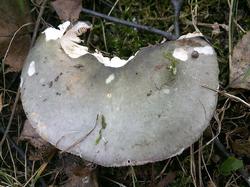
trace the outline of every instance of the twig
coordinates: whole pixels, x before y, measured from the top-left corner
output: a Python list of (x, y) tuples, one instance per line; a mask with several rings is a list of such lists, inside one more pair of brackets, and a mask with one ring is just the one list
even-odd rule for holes
[(207, 165), (204, 159), (204, 157), (202, 153), (201, 157), (203, 165), (208, 176), (211, 183), (211, 187), (216, 187), (215, 183), (214, 183), (212, 178), (207, 168)]
[[(36, 182), (37, 178), (38, 176), (40, 180), (41, 177), (40, 177), (43, 171), (45, 171), (46, 168), (49, 163), (53, 157), (55, 153), (56, 152), (52, 152), (49, 156), (48, 160), (41, 165), (35, 172), (26, 182), (23, 186), (24, 187), (26, 187), (32, 180), (33, 178)], [(34, 186), (34, 184), (29, 185), (32, 186)]]
[(226, 149), (222, 143), (220, 141), (218, 137), (214, 140), (214, 142), (215, 144), (218, 150), (219, 150), (222, 157), (226, 158), (230, 156), (231, 156), (226, 150)]
[(153, 179), (156, 180), (163, 176), (164, 173), (169, 165), (169, 164), (171, 160), (171, 159), (172, 158), (168, 159), (165, 165), (161, 171), (160, 174), (159, 174)]
[(108, 16), (104, 14), (84, 8), (82, 8), (82, 12), (89, 14), (93, 16), (99, 17), (110, 21), (116, 23), (124, 25), (135, 28), (142, 30), (144, 30), (157, 34), (164, 36), (166, 39), (171, 40), (176, 40), (177, 38), (176, 36), (171, 33), (160, 30), (149, 26), (142, 25), (135, 23), (123, 20), (110, 16)]
[(48, 0), (43, 0), (43, 2), (41, 6), (40, 11), (37, 18), (35, 25), (35, 27), (33, 33), (32, 39), (30, 45), (31, 48), (34, 44), (37, 34), (40, 23), (43, 13), (45, 9), (45, 6)]
[(120, 183), (116, 181), (104, 176), (100, 176), (100, 177), (109, 181), (119, 186), (120, 187), (127, 187), (127, 186)]
[[(214, 25), (218, 25), (218, 26), (226, 31), (230, 30), (229, 29), (228, 25), (224, 24), (217, 23), (217, 22), (212, 24), (210, 23), (197, 22), (197, 26), (201, 26), (210, 28), (214, 29), (213, 28)], [(185, 19), (184, 22), (184, 24), (189, 25), (193, 25), (192, 21), (191, 21), (187, 19)]]
[(197, 187), (196, 174), (195, 162), (194, 155), (194, 145), (191, 145), (190, 148), (190, 175), (191, 175), (194, 186)]
[(25, 24), (24, 24), (16, 30), (11, 39), (5, 54), (3, 60), (4, 61), (5, 60), (7, 56), (13, 41), (18, 32), (25, 27), (30, 25), (34, 23), (27, 23)]
[(112, 7), (108, 14), (109, 17), (115, 7), (119, 1), (120, 0), (116, 0), (116, 1)]
[(201, 86), (203, 87), (218, 93), (227, 97), (233, 100), (235, 100), (242, 103), (249, 108), (250, 108), (250, 104), (245, 101), (242, 99), (238, 97), (228, 93), (226, 91), (222, 91), (213, 89), (206, 86)]
[(10, 145), (7, 137), (6, 139), (7, 145), (10, 157), (13, 167), (14, 177), (17, 178), (17, 170), (13, 156)]
[(198, 4), (197, 0), (195, 0), (195, 5), (193, 8), (193, 0), (192, 0), (190, 5), (191, 7), (190, 6), (191, 10), (192, 22), (196, 32), (200, 32), (200, 31), (197, 26), (197, 22), (198, 8)]
[(235, 22), (233, 22), (235, 15), (235, 14), (237, 7), (237, 0), (230, 0), (230, 1), (228, 0), (229, 8), (230, 9), (229, 16), (229, 29), (228, 38), (228, 42), (229, 48), (228, 46), (229, 52), (228, 50), (229, 54), (229, 65), (230, 67), (232, 62), (232, 58), (233, 42), (233, 25), (234, 27), (233, 23)]
[(202, 179), (204, 177), (202, 177), (201, 158), (203, 153), (202, 152), (202, 147), (201, 149), (202, 145), (203, 137), (202, 135), (200, 139), (199, 138), (199, 143), (198, 158), (198, 173), (199, 183), (199, 187), (203, 187), (204, 185)]
[[(61, 154), (65, 152), (67, 152), (74, 147), (79, 144), (83, 141), (94, 131), (97, 126), (98, 122), (99, 115), (98, 113), (96, 118), (94, 127), (84, 136), (75, 141), (74, 143), (65, 149), (60, 152)], [(56, 146), (57, 148), (57, 146), (64, 136), (62, 137), (57, 141)]]
[[(26, 166), (26, 164), (29, 164), (27, 165), (31, 167), (32, 165), (32, 164), (29, 160), (27, 161), (26, 157), (26, 153), (16, 144), (12, 138), (7, 135), (6, 138), (11, 145), (11, 148), (14, 148), (20, 157), (24, 160)], [(42, 187), (46, 186), (46, 184), (43, 178), (41, 178), (43, 177), (39, 178), (39, 180), (41, 184)], [(5, 130), (4, 129), (0, 127), (0, 133), (3, 134), (5, 133)], [(27, 173), (26, 171), (25, 173)]]
[(10, 129), (10, 127), (12, 123), (14, 116), (17, 105), (20, 95), (20, 88), (18, 88), (18, 89), (15, 100), (11, 114), (10, 118), (8, 122), (8, 124), (5, 131), (0, 143), (0, 155), (2, 155), (2, 147), (5, 140)]
[[(6, 138), (10, 143), (11, 145), (17, 152), (21, 157), (23, 159), (25, 159), (25, 155), (24, 151), (20, 148), (19, 148), (17, 144), (16, 146), (16, 144), (7, 134)], [(3, 134), (5, 133), (5, 130), (2, 128), (0, 128), (0, 133)]]
[(171, 0), (171, 2), (174, 8), (174, 15), (175, 19), (174, 24), (175, 30), (175, 34), (178, 38), (180, 36), (180, 32), (179, 23), (180, 10), (182, 6), (183, 2), (183, 0)]
[(4, 89), (3, 96), (5, 99), (5, 90), (6, 86), (5, 79), (5, 61), (9, 52), (9, 51), (14, 39), (19, 31), (25, 27), (30, 25), (34, 23), (27, 23), (25, 24), (24, 24), (16, 30), (11, 39), (8, 46), (2, 61), (4, 63), (2, 63), (3, 79), (3, 85)]

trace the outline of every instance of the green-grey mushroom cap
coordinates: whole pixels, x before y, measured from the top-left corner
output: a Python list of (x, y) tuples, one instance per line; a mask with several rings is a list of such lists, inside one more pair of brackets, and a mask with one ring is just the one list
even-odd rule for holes
[(214, 89), (218, 88), (218, 65), (215, 51), (207, 42), (200, 38), (186, 38), (157, 45), (143, 48), (125, 65), (119, 68), (115, 68), (104, 66), (90, 53), (77, 58), (71, 58), (62, 50), (59, 40), (45, 41), (45, 35), (41, 35), (30, 52), (22, 72), (21, 95), (23, 106), (28, 118), (41, 137), (60, 149), (82, 157), (86, 160), (105, 166), (115, 166), (138, 165), (163, 160), (181, 153), (186, 148), (199, 138), (211, 119), (217, 103), (217, 94), (206, 87)]

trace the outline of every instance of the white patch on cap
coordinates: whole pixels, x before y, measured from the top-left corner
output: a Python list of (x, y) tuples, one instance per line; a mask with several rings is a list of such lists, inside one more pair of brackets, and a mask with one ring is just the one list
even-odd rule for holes
[(214, 53), (214, 49), (210, 46), (205, 46), (203, 47), (194, 47), (194, 50), (201, 54), (208, 55), (213, 55)]
[(19, 87), (22, 88), (23, 84), (23, 78), (21, 76), (20, 80), (20, 84)]
[(46, 38), (46, 41), (52, 40), (56, 40), (62, 37), (67, 28), (69, 27), (70, 23), (71, 22), (67, 21), (63, 23), (58, 26), (59, 29), (58, 29), (51, 27), (48, 28), (43, 31), (42, 33), (44, 33)]
[(45, 79), (43, 78), (41, 78), (39, 82), (42, 84), (46, 83), (45, 82)]
[(107, 78), (105, 82), (107, 83), (105, 84), (108, 84), (112, 82), (115, 78), (115, 75), (114, 74), (110, 74), (108, 78)]
[(109, 92), (107, 95), (107, 98), (111, 98), (112, 96), (111, 92), (110, 94)]
[(184, 61), (188, 60), (188, 53), (185, 49), (181, 48), (175, 48), (174, 52), (173, 53), (173, 58), (174, 56), (177, 60), (178, 59), (182, 61)]
[(202, 37), (203, 35), (203, 34), (199, 32), (195, 32), (193, 33), (189, 33), (185, 35), (180, 36), (178, 39), (178, 40), (182, 39), (186, 39), (196, 37)]
[(163, 89), (163, 93), (168, 94), (170, 93), (170, 90), (168, 89)]
[(35, 61), (32, 61), (29, 66), (28, 71), (29, 72), (27, 72), (29, 76), (30, 76), (34, 75), (36, 71), (35, 68)]

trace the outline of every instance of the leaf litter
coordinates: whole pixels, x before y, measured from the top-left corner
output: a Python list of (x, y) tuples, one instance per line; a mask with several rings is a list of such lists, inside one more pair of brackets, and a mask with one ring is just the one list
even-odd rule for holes
[(0, 57), (4, 57), (4, 63), (9, 66), (8, 71), (19, 71), (21, 70), (29, 50), (31, 38), (29, 33), (31, 29), (27, 27), (32, 21), (28, 1), (11, 1), (5, 0), (1, 2), (0, 11), (0, 18), (1, 16), (0, 23)]
[(51, 4), (55, 10), (58, 15), (60, 19), (60, 20), (65, 21), (69, 21), (73, 22), (78, 21), (82, 6), (82, 0), (56, 0), (52, 2), (51, 3)]
[(232, 63), (230, 65), (230, 87), (235, 88), (241, 88), (245, 89), (250, 90), (250, 43), (250, 31), (248, 32), (247, 32), (237, 44), (234, 48), (233, 53), (232, 59)]
[[(227, 184), (243, 184), (242, 178), (237, 176), (234, 173), (237, 169), (242, 167), (242, 162), (236, 156), (242, 157), (248, 173), (250, 171), (249, 160), (249, 140), (245, 137), (241, 137), (237, 134), (227, 146), (227, 150), (233, 153), (237, 153), (235, 157), (229, 157), (229, 159), (220, 163), (220, 160), (216, 163), (211, 160), (206, 152), (209, 151), (215, 155), (219, 152), (210, 147), (204, 149), (203, 153), (207, 160), (206, 164), (210, 171), (211, 179), (207, 179), (207, 175), (204, 175), (203, 180), (209, 182), (203, 184), (210, 184), (211, 181), (219, 186), (224, 186), (228, 182)], [(130, 1), (128, 6), (127, 1), (119, 1), (117, 7), (112, 7), (113, 5), (111, 1), (100, 1), (100, 4), (97, 4), (97, 10), (104, 12), (108, 7), (114, 9), (112, 14), (117, 17), (127, 18), (132, 15), (139, 22), (146, 24), (153, 20), (152, 26), (156, 26), (159, 22), (164, 29), (168, 28), (169, 17), (165, 18), (166, 15), (169, 10), (165, 9), (163, 5), (159, 7), (155, 4), (151, 2), (148, 2), (152, 8), (148, 9), (146, 4)], [(230, 84), (232, 88), (240, 88), (249, 89), (249, 62), (246, 54), (249, 54), (249, 37), (244, 36), (234, 49), (233, 62), (235, 64), (230, 64)], [(175, 186), (193, 186), (190, 182), (189, 165), (189, 154), (185, 151), (182, 155), (172, 161), (171, 162), (163, 173), (163, 177), (158, 180), (159, 184), (169, 184)], [(230, 102), (230, 107), (225, 109), (225, 119), (222, 119), (222, 125), (223, 132), (219, 137), (225, 145), (224, 132), (231, 132), (235, 127), (235, 123), (238, 126), (244, 126), (249, 124), (249, 111), (242, 109), (241, 103)], [(103, 176), (110, 181), (115, 181), (111, 183), (107, 183), (103, 177), (100, 181), (102, 186), (115, 186), (114, 183), (120, 183), (118, 181), (131, 187), (132, 179), (125, 173), (131, 168), (112, 169), (114, 168), (98, 168), (99, 176)], [(168, 161), (163, 161), (163, 162), (151, 164), (139, 167), (135, 167), (135, 173), (139, 179), (136, 183), (137, 186), (149, 186), (148, 181), (153, 181), (155, 173), (158, 173)], [(221, 16), (221, 9), (211, 9), (208, 7), (217, 7), (217, 5), (221, 7), (227, 7), (227, 4), (219, 4), (209, 0), (208, 5), (204, 6), (200, 4), (200, 8), (198, 13), (204, 14), (204, 17), (199, 17), (199, 21), (202, 21), (210, 23), (215, 23), (216, 21), (227, 24), (223, 13), (223, 19)], [(79, 1), (74, 1), (75, 5), (68, 6), (69, 0), (68, 2), (61, 0), (57, 0), (54, 6), (61, 20), (71, 20), (73, 21), (78, 19), (81, 7), (79, 5)], [(5, 53), (11, 37), (23, 24), (30, 22), (30, 20), (23, 22), (19, 26), (8, 25), (8, 27), (4, 27), (8, 21), (2, 23), (0, 19), (0, 55), (3, 57)], [(224, 48), (227, 48), (226, 35), (216, 27), (213, 29), (217, 32), (212, 33), (204, 29), (205, 34), (209, 36), (211, 35), (218, 54), (220, 65), (223, 65), (223, 62), (227, 61), (227, 57), (222, 55)], [(118, 39), (115, 34), (115, 28), (110, 29), (108, 25), (104, 24), (106, 30), (107, 38), (111, 38), (107, 43), (108, 47), (114, 49), (114, 46), (118, 46), (117, 52), (124, 51), (124, 43), (129, 42), (130, 47), (126, 48), (128, 50), (133, 44), (132, 40), (128, 40), (127, 37), (118, 45)], [(12, 65), (10, 61), (14, 62), (16, 54), (13, 55), (14, 60), (6, 61), (12, 53), (10, 50), (5, 62), (6, 64), (10, 65), (10, 71), (19, 71), (22, 66), (22, 56)], [(67, 173), (69, 181), (73, 181), (73, 183), (64, 183), (65, 185), (72, 186), (81, 180), (83, 175), (76, 174), (76, 170), (71, 174)], [(120, 37), (124, 29), (128, 38), (132, 35), (135, 39), (140, 37), (137, 31), (133, 30), (133, 32), (126, 28), (121, 28), (117, 35)], [(91, 36), (100, 36), (95, 43), (102, 43), (102, 31), (98, 33), (98, 29), (97, 28)], [(27, 42), (16, 42), (13, 39), (13, 44), (10, 46), (14, 48), (16, 44), (18, 49), (23, 48), (18, 43), (23, 44)], [(244, 22), (244, 12), (238, 12), (243, 17), (238, 19), (238, 23), (247, 23), (247, 18)], [(169, 172), (170, 174), (172, 169), (174, 173), (181, 171), (182, 174), (168, 178)], [(218, 109), (222, 105), (226, 98), (219, 97)], [(230, 173), (229, 177), (217, 175), (219, 170), (225, 173)], [(24, 34), (30, 31), (26, 29), (22, 29), (16, 37)], [(250, 98), (244, 93), (240, 93), (244, 98), (244, 95), (249, 103)], [(216, 123), (212, 121), (211, 129), (216, 128)], [(187, 24), (184, 33), (191, 29)], [(250, 25), (241, 24), (246, 28), (250, 29)], [(88, 5), (87, 0), (85, 4), (90, 9), (94, 8)], [(208, 14), (213, 10), (213, 14), (216, 19), (212, 18), (212, 14)], [(9, 29), (5, 33), (1, 33), (5, 28)], [(6, 16), (2, 15), (1, 19), (7, 17), (11, 18), (11, 16)], [(73, 165), (68, 159), (65, 163)], [(78, 11), (72, 12), (73, 6)], [(81, 169), (84, 168), (81, 164), (77, 161)], [(234, 105), (241, 106), (241, 107), (235, 109)], [(156, 186), (157, 183), (151, 183), (151, 186)], [(216, 170), (216, 167), (220, 164), (220, 169)], [(58, 8), (61, 2), (63, 8)], [(248, 112), (245, 116), (242, 115), (243, 112)], [(3, 12), (0, 6), (0, 15)], [(242, 116), (244, 117), (233, 118), (235, 116)], [(55, 175), (52, 181), (57, 180)], [(249, 132), (249, 127), (244, 130)], [(98, 44), (102, 50), (102, 44)], [(25, 137), (25, 133), (22, 133), (22, 137)], [(238, 3), (245, 6), (243, 2)], [(100, 24), (98, 19), (96, 25)], [(147, 8), (141, 9), (144, 5)], [(61, 178), (59, 182), (64, 181)], [(123, 46), (120, 50), (119, 46)], [(65, 167), (66, 172), (68, 167)], [(123, 9), (125, 7), (128, 9)], [(112, 35), (115, 37), (110, 37)]]

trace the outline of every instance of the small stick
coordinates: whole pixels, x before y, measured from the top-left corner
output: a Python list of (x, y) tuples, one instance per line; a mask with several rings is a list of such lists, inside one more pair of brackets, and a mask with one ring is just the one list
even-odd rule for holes
[(183, 2), (183, 0), (171, 0), (172, 6), (173, 4), (174, 11), (174, 15), (175, 19), (174, 24), (175, 30), (175, 34), (178, 38), (180, 35), (179, 20), (180, 12)]
[(218, 93), (225, 96), (229, 98), (237, 101), (242, 103), (249, 108), (250, 108), (250, 104), (245, 101), (242, 99), (238, 97), (228, 93), (227, 92), (213, 89), (206, 86), (201, 86), (203, 87)]
[(88, 9), (82, 8), (82, 12), (89, 14), (93, 16), (99, 17), (110, 21), (116, 23), (124, 25), (135, 28), (142, 30), (144, 30), (157, 34), (164, 36), (167, 40), (176, 40), (177, 38), (176, 36), (169, 32), (164, 31), (148, 26), (142, 25), (135, 23), (123, 20), (110, 16), (94, 11)]
[[(61, 154), (65, 152), (67, 152), (74, 147), (79, 144), (83, 141), (94, 131), (97, 126), (98, 123), (97, 123), (99, 116), (99, 115), (98, 113), (96, 118), (94, 127), (84, 136), (78, 139), (78, 140), (68, 147), (60, 152)], [(62, 138), (64, 138), (64, 136), (62, 137), (57, 141), (56, 146), (58, 145)]]
[[(0, 149), (2, 152), (2, 147), (5, 140), (7, 136), (11, 126), (14, 116), (17, 105), (20, 95), (20, 89), (19, 87), (16, 95), (15, 100), (11, 114), (10, 118), (8, 122), (8, 124), (1, 140), (0, 145)], [(1, 155), (3, 153), (1, 152), (0, 152)]]
[(33, 46), (37, 35), (38, 30), (42, 16), (45, 9), (45, 6), (48, 0), (44, 0), (41, 6), (40, 11), (37, 18), (33, 34), (30, 46), (31, 47)]

